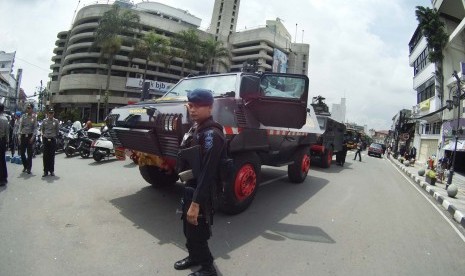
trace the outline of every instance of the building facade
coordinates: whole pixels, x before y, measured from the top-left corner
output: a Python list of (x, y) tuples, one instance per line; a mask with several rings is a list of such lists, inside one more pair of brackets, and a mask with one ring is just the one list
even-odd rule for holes
[(332, 104), (331, 113), (331, 117), (335, 120), (343, 123), (345, 122), (346, 114), (346, 100), (345, 98), (341, 98), (341, 102), (338, 104)]
[(16, 78), (13, 74), (15, 58), (16, 52), (9, 53), (3, 52), (5, 51), (0, 51), (0, 102), (4, 104), (7, 109), (14, 110), (16, 101), (15, 100), (17, 87), (19, 87), (18, 83), (17, 83), (20, 78), (20, 75), (22, 71), (20, 68), (18, 71), (18, 75)]
[[(465, 2), (452, 0), (432, 0), (433, 7), (438, 10), (446, 26), (446, 31), (449, 35), (449, 39), (444, 49), (443, 76), (445, 77), (444, 90), (443, 106), (446, 106), (447, 100), (452, 100), (457, 93), (457, 84), (456, 79), (451, 75), (456, 71), (463, 81), (465, 72), (462, 68), (461, 63), (465, 61)], [(441, 130), (441, 140), (439, 144), (439, 156), (449, 155), (452, 156), (452, 152), (455, 144), (455, 132), (458, 123), (459, 129), (458, 135), (459, 144), (465, 143), (465, 135), (459, 131), (465, 128), (464, 103), (465, 102), (462, 98), (451, 110), (445, 109), (442, 116), (443, 124)], [(465, 147), (458, 147), (454, 167), (456, 171), (465, 172)], [(463, 95), (464, 86), (460, 87), (461, 94)]]
[[(455, 70), (462, 76), (461, 62), (465, 61), (465, 12), (464, 1), (446, 0), (431, 0), (432, 7), (438, 11), (445, 25), (445, 31), (449, 35), (449, 39), (443, 51), (444, 58), (443, 63), (444, 88), (443, 95), (437, 90), (439, 80), (436, 76), (437, 66), (429, 61), (428, 56), (429, 51), (426, 40), (418, 27), (409, 43), (410, 54), (409, 59), (410, 66), (414, 68), (413, 87), (417, 95), (417, 101), (412, 110), (413, 117), (416, 118), (415, 136), (413, 144), (418, 150), (417, 160), (424, 162), (431, 157), (438, 159), (450, 153), (451, 143), (455, 138), (452, 134), (452, 130), (458, 118), (464, 118), (463, 109), (463, 99), (460, 103), (461, 114), (457, 115), (457, 106), (451, 110), (445, 109), (447, 101), (452, 100), (457, 89), (456, 80), (452, 75)], [(465, 163), (465, 152), (459, 152), (457, 156)]]
[(424, 163), (429, 157), (437, 155), (438, 145), (441, 139), (442, 113), (440, 112), (433, 115), (427, 116), (436, 112), (442, 107), (442, 102), (439, 93), (436, 89), (436, 81), (435, 74), (436, 68), (435, 64), (430, 62), (428, 58), (429, 51), (427, 45), (426, 38), (421, 34), (421, 30), (417, 27), (409, 43), (409, 63), (413, 70), (413, 89), (416, 94), (416, 102), (412, 109), (412, 113), (414, 117), (421, 118), (416, 122), (415, 129), (415, 133), (412, 146), (417, 147), (417, 160)]
[[(199, 30), (201, 20), (186, 11), (155, 2), (142, 2), (134, 5), (124, 0), (125, 5), (140, 16), (141, 34), (151, 31), (170, 39), (177, 33), (191, 29), (195, 29), (201, 41), (210, 38), (222, 41), (230, 51), (231, 57), (226, 62), (229, 68), (224, 68), (218, 64), (214, 64), (214, 72), (241, 71), (245, 62), (254, 62), (257, 66), (258, 71), (273, 71), (273, 67), (278, 51), (285, 56), (286, 62), (282, 67), (289, 73), (307, 74), (309, 45), (300, 43), (292, 43), (290, 35), (279, 20), (267, 22), (267, 26), (238, 32), (236, 30), (240, 1), (215, 0), (210, 28), (206, 31)], [(99, 121), (103, 119), (103, 91), (106, 85), (107, 65), (99, 63), (100, 52), (88, 51), (94, 40), (94, 33), (103, 14), (112, 7), (107, 4), (94, 4), (82, 8), (76, 15), (71, 29), (58, 33), (52, 61), (49, 87), (51, 104), (58, 109), (79, 108), (83, 116)], [(109, 107), (111, 108), (136, 102), (141, 98), (142, 78), (145, 68), (145, 60), (128, 58), (133, 49), (132, 45), (123, 45), (111, 69)], [(151, 96), (160, 96), (180, 79), (183, 71), (182, 61), (181, 57), (174, 57), (169, 65), (149, 61), (146, 78), (151, 84)], [(189, 73), (197, 74), (202, 71), (203, 64), (199, 63)], [(135, 36), (135, 34), (124, 34), (128, 36)]]

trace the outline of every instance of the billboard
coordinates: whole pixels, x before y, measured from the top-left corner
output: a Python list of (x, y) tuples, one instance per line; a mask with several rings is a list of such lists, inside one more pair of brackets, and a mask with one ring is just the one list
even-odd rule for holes
[[(149, 80), (145, 81), (150, 83), (149, 91), (150, 90), (152, 90), (156, 92), (156, 94), (163, 94), (167, 92), (175, 84), (171, 83), (164, 82)], [(143, 79), (135, 78), (127, 78), (126, 87), (137, 88), (138, 88), (142, 89), (143, 85)]]
[(288, 62), (288, 58), (286, 54), (278, 49), (275, 48), (274, 50), (273, 59), (272, 71), (275, 72), (281, 73), (285, 73), (287, 72)]

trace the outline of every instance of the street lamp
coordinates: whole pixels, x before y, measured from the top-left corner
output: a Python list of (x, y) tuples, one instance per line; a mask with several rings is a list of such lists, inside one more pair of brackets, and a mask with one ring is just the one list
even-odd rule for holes
[(447, 100), (446, 103), (448, 109), (451, 110), (453, 105), (457, 107), (457, 122), (455, 131), (452, 132), (455, 136), (455, 142), (453, 154), (452, 164), (447, 181), (446, 188), (447, 189), (448, 187), (452, 182), (456, 157), (457, 148), (459, 131), (460, 125), (460, 101), (462, 96), (461, 93), (461, 81), (456, 71), (454, 71), (453, 76), (455, 77), (457, 86), (456, 95), (453, 96), (453, 100)]

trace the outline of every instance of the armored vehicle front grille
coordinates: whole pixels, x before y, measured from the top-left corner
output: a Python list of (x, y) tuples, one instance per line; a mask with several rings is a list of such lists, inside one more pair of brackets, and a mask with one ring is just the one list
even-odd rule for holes
[(244, 107), (242, 105), (238, 105), (238, 107), (235, 111), (235, 114), (237, 122), (239, 127), (245, 127), (247, 124), (246, 115), (245, 117)]
[(123, 147), (134, 150), (146, 153), (154, 154), (160, 156), (167, 156), (176, 157), (178, 152), (180, 140), (178, 134), (174, 132), (168, 133), (166, 132), (157, 134), (154, 130), (128, 129), (126, 128), (113, 127), (112, 131), (117, 137), (118, 140)]

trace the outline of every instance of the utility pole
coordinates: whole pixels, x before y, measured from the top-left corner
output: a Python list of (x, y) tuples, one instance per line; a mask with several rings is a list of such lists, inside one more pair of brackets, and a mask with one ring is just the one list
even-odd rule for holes
[(402, 111), (401, 110), (399, 114), (399, 118), (395, 131), (395, 139), (394, 154), (395, 156), (393, 157), (397, 158), (398, 154), (398, 150), (399, 138), (402, 125), (403, 117), (404, 116)]

